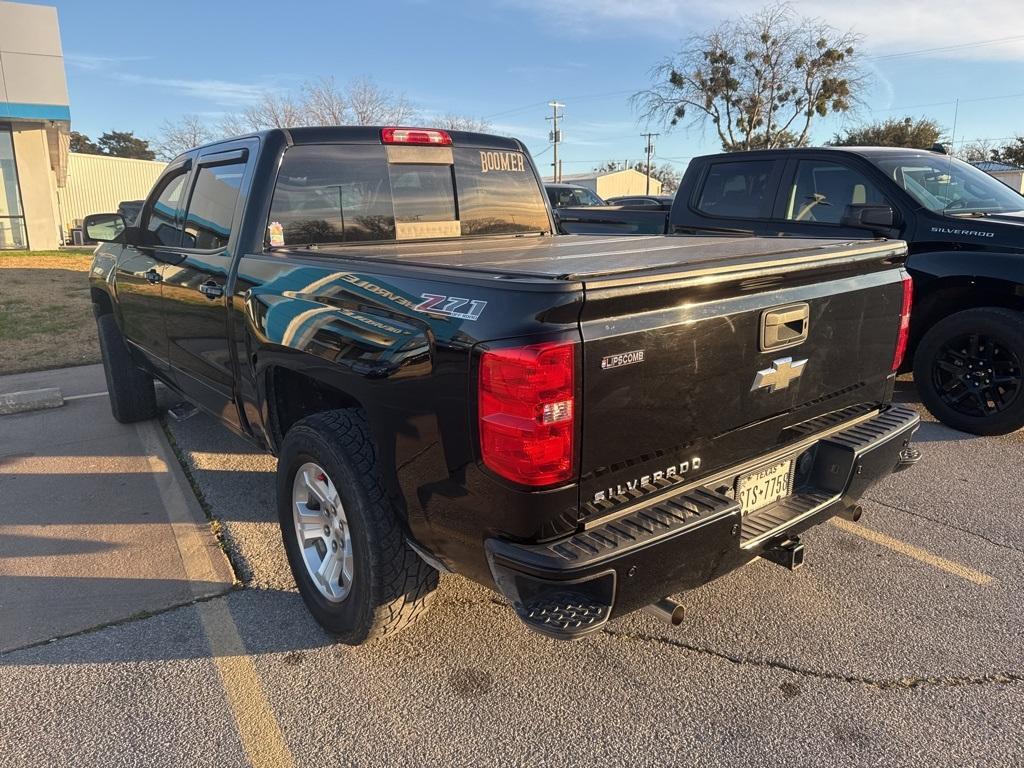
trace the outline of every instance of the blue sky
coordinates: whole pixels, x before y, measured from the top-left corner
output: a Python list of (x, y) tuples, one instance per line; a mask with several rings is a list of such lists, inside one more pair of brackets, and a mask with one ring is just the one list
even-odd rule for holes
[[(364, 76), (405, 97), (424, 115), (451, 113), (488, 119), (496, 130), (524, 139), (544, 173), (550, 160), (546, 103), (554, 97), (566, 104), (561, 151), (565, 174), (587, 171), (604, 160), (641, 159), (644, 141), (627, 96), (648, 84), (648, 69), (674, 50), (682, 36), (762, 5), (755, 0), (705, 0), (699, 4), (674, 0), (478, 0), (393, 0), (388, 3), (343, 2), (230, 2), (183, 0), (171, 4), (118, 1), (51, 3), (58, 7), (70, 90), (73, 128), (95, 137), (109, 129), (130, 130), (149, 139), (158, 136), (160, 121), (194, 113), (215, 122), (222, 113), (241, 111), (264, 91), (295, 92), (303, 81), (331, 75), (340, 83)], [(823, 142), (837, 129), (866, 120), (907, 115), (933, 117), (950, 131), (958, 97), (957, 139), (1000, 139), (1024, 132), (1024, 1), (988, 0), (983, 5), (951, 0), (844, 0), (807, 0), (794, 5), (801, 13), (865, 33), (864, 49), (874, 81), (860, 114), (818, 122), (813, 138)], [(688, 157), (719, 149), (711, 133), (679, 128), (657, 139), (657, 157), (683, 168)], [(937, 48), (945, 50), (897, 56), (891, 55)]]

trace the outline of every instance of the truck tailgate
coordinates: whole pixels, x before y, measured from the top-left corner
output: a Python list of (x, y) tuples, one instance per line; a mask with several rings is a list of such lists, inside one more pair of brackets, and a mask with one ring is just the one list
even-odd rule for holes
[(720, 258), (709, 264), (697, 261), (671, 273), (583, 277), (586, 294), (580, 322), (583, 339), (583, 400), (580, 460), (581, 517), (592, 517), (668, 484), (710, 476), (807, 436), (801, 425), (823, 414), (868, 412), (889, 391), (902, 302), (902, 244), (881, 242), (786, 253), (785, 258)]

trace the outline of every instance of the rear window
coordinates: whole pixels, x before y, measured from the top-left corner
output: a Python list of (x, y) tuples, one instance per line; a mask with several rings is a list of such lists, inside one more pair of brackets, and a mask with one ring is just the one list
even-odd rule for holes
[(697, 206), (698, 210), (713, 216), (729, 218), (766, 218), (770, 215), (771, 199), (769, 183), (774, 167), (773, 160), (713, 163), (710, 167)]
[(522, 153), (465, 148), (353, 145), (306, 145), (287, 150), (280, 169), (267, 230), (267, 242), (271, 245), (300, 245), (316, 243), (343, 243), (550, 231), (549, 219), (531, 166)]

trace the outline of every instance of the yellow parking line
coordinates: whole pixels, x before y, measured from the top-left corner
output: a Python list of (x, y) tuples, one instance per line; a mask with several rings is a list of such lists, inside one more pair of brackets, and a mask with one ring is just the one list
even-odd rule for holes
[[(294, 763), (281, 731), (226, 601), (214, 600), (197, 604), (202, 625), (249, 763), (255, 768), (291, 768)], [(218, 580), (217, 571), (211, 558), (210, 546), (204, 538), (201, 526), (192, 514), (179, 482), (168, 468), (176, 460), (167, 449), (153, 421), (137, 424), (138, 433), (147, 453), (158, 489), (172, 527), (185, 572), (198, 598), (204, 585)]]
[(987, 586), (994, 581), (993, 577), (968, 567), (933, 554), (921, 548), (906, 543), (842, 518), (832, 518), (831, 522), (836, 526), (847, 532), (926, 564), (981, 586)]

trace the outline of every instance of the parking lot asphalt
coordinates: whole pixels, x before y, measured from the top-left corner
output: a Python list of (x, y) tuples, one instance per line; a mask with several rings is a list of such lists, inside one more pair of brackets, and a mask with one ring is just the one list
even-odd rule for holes
[(203, 415), (168, 427), (207, 509), (221, 520), (233, 561), (246, 586), (217, 598), (0, 656), (0, 765), (26, 765), (630, 765), (944, 766), (1024, 764), (1024, 525), (1018, 512), (1024, 484), (1020, 463), (1024, 432), (994, 439), (965, 436), (927, 420), (918, 436), (923, 462), (871, 490), (861, 523), (831, 522), (806, 534), (807, 564), (794, 574), (762, 561), (679, 598), (689, 609), (684, 625), (672, 629), (641, 613), (618, 619), (599, 635), (571, 644), (530, 634), (496, 595), (457, 576), (445, 576), (431, 612), (419, 625), (388, 642), (357, 649), (335, 644), (310, 619), (296, 593), (281, 550), (273, 502), (273, 459), (257, 453)]
[(0, 377), (0, 393), (49, 387), (66, 398), (62, 407), (0, 416), (0, 652), (225, 592), (232, 587), (233, 575), (156, 421), (135, 425), (119, 425), (110, 415), (102, 366), (95, 365), (42, 373)]

